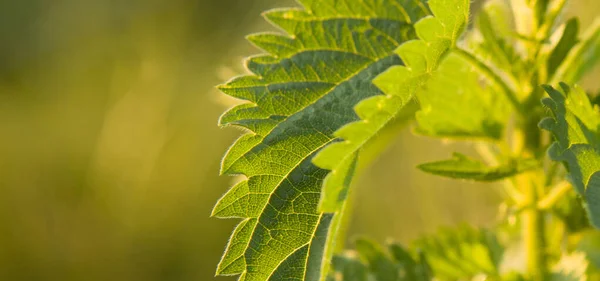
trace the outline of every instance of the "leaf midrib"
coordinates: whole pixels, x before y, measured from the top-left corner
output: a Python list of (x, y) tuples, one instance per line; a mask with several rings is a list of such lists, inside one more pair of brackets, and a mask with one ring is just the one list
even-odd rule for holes
[[(258, 213), (261, 214), (256, 218), (257, 222), (252, 229), (250, 238), (249, 238), (248, 243), (244, 248), (244, 256), (248, 249), (251, 240), (253, 239), (256, 228), (260, 223), (261, 225), (260, 219), (266, 208), (270, 203), (272, 197), (275, 193), (275, 191), (289, 175), (292, 172), (301, 165), (306, 158), (305, 157), (293, 166), (285, 176), (282, 176), (282, 178), (275, 186), (273, 190), (270, 194), (266, 204), (263, 207)], [(293, 254), (299, 249), (311, 243), (314, 233), (317, 229), (319, 225), (320, 219), (322, 217), (322, 213), (317, 215), (313, 214), (305, 214), (310, 215), (318, 216), (319, 218), (311, 234), (310, 241), (296, 248), (292, 251), (284, 258), (280, 260), (276, 267), (275, 266), (267, 279), (268, 280), (272, 275), (287, 258)], [(312, 155), (319, 150), (330, 143), (335, 139), (331, 139), (317, 148), (311, 151), (308, 155)], [(247, 268), (243, 271), (247, 273)], [(308, 255), (307, 258), (308, 261)]]

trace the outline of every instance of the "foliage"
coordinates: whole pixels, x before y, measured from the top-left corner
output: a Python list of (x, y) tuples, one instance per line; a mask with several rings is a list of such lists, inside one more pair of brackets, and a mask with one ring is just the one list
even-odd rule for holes
[(333, 133), (344, 125), (359, 119), (352, 108), (363, 99), (379, 94), (379, 90), (370, 83), (371, 79), (389, 67), (401, 62), (392, 52), (402, 42), (414, 37), (412, 22), (427, 13), (421, 3), (409, 0), (389, 8), (373, 0), (357, 4), (334, 1), (303, 1), (306, 10), (292, 9), (274, 10), (264, 14), (267, 19), (288, 33), (289, 36), (267, 33), (250, 36), (249, 40), (269, 53), (251, 58), (247, 62), (247, 68), (255, 74), (236, 78), (219, 88), (226, 94), (249, 101), (230, 110), (221, 117), (220, 124), (241, 126), (251, 131), (240, 138), (229, 150), (222, 163), (222, 174), (243, 174), (247, 179), (237, 184), (215, 206), (212, 216), (246, 218), (236, 227), (217, 273), (222, 275), (242, 274), (244, 280), (293, 279), (319, 280), (329, 255), (328, 250), (336, 231), (337, 223), (331, 213), (323, 213), (318, 210), (319, 194), (323, 181), (331, 183), (347, 181), (346, 177), (351, 177), (354, 158), (341, 161), (344, 167), (336, 171), (338, 176), (325, 179), (327, 172), (310, 162), (322, 148), (337, 141)]
[[(594, 24), (580, 37), (578, 19), (560, 20), (567, 0), (494, 0), (487, 2), (470, 25), (470, 0), (300, 0), (301, 8), (278, 9), (264, 13), (267, 20), (288, 34), (264, 33), (251, 35), (247, 39), (267, 53), (247, 59), (246, 65), (251, 74), (235, 78), (219, 87), (223, 92), (245, 102), (227, 111), (220, 119), (220, 125), (243, 127), (246, 131), (228, 151), (222, 162), (222, 174), (241, 175), (245, 177), (220, 199), (212, 212), (214, 217), (243, 219), (234, 231), (217, 270), (217, 275), (240, 275), (240, 280), (466, 280), (483, 276), (491, 280), (582, 280), (595, 273), (587, 261), (599, 254), (590, 248), (578, 251), (572, 246), (549, 248), (563, 240), (578, 241), (578, 231), (589, 231), (589, 226), (571, 221), (577, 217), (577, 208), (564, 208), (578, 203), (569, 184), (560, 178), (564, 173), (584, 202), (593, 225), (600, 227), (599, 183), (600, 153), (598, 130), (600, 116), (582, 89), (561, 84), (562, 92), (545, 85), (550, 98), (542, 100), (553, 116), (543, 120), (539, 126), (551, 132), (556, 141), (545, 155), (550, 136), (537, 129), (537, 124), (547, 112), (539, 101), (545, 93), (539, 85), (561, 81), (576, 83), (597, 61), (600, 48), (600, 24)], [(466, 225), (440, 230), (437, 234), (417, 239), (408, 249), (393, 243), (386, 249), (367, 239), (356, 240), (356, 250), (335, 254), (341, 246), (352, 181), (360, 166), (363, 150), (395, 122), (414, 118), (416, 134), (477, 145), (480, 159), (457, 153), (450, 159), (421, 164), (419, 168), (424, 172), (455, 179), (479, 181), (504, 181), (506, 198), (522, 225), (520, 229), (496, 227), (487, 231)], [(522, 258), (525, 268), (511, 268), (506, 261)], [(516, 245), (521, 245), (516, 256), (505, 254)], [(566, 169), (549, 161), (565, 162)]]
[(568, 170), (570, 181), (586, 203), (591, 221), (596, 227), (600, 227), (600, 189), (600, 138), (598, 131), (600, 124), (600, 116), (598, 110), (592, 106), (585, 92), (579, 87), (572, 88), (565, 84), (561, 84), (561, 92), (549, 86), (544, 87), (551, 97), (543, 99), (543, 104), (551, 110), (554, 118), (546, 118), (540, 122), (540, 127), (552, 132), (556, 140), (548, 151), (552, 160), (564, 162)]
[[(356, 251), (345, 252), (343, 256), (336, 257), (333, 262), (334, 277), (338, 271), (344, 281), (357, 276), (363, 276), (359, 280), (387, 280), (391, 281), (412, 280), (429, 280), (434, 276), (440, 280), (457, 280), (470, 279), (482, 273), (496, 278), (499, 274), (499, 267), (502, 254), (502, 249), (494, 235), (484, 230), (476, 229), (466, 225), (463, 225), (455, 229), (441, 228), (435, 235), (425, 236), (415, 241), (409, 250), (395, 243), (390, 243), (385, 251), (377, 244), (366, 239), (360, 239), (356, 241)], [(353, 272), (357, 267), (361, 269), (360, 275)]]

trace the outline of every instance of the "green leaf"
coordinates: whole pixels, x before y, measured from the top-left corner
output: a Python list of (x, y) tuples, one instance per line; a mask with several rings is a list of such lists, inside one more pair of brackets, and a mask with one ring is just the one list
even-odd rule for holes
[(457, 228), (442, 228), (434, 235), (424, 237), (417, 240), (413, 244), (413, 248), (421, 250), (425, 253), (427, 261), (431, 267), (435, 277), (440, 280), (462, 280), (469, 279), (479, 274), (495, 277), (499, 276), (499, 267), (503, 252), (502, 249), (493, 233), (466, 225), (463, 225)]
[(592, 106), (585, 92), (577, 86), (573, 88), (561, 82), (561, 91), (557, 90), (549, 86), (543, 86), (550, 97), (542, 100), (543, 104), (552, 112), (552, 118), (546, 118), (540, 122), (540, 127), (551, 132), (556, 140), (551, 146), (548, 151), (549, 156), (554, 160), (563, 162), (568, 170), (569, 179), (577, 191), (583, 198), (586, 203), (588, 214), (592, 223), (596, 228), (600, 228), (600, 138), (599, 134), (600, 116), (597, 109)]
[(432, 270), (428, 263), (423, 252), (419, 251), (415, 254), (415, 258), (404, 248), (397, 244), (389, 244), (389, 250), (392, 256), (399, 265), (401, 266), (403, 274), (402, 279), (409, 281), (424, 281), (431, 280), (433, 276)]
[(356, 251), (347, 251), (343, 255), (335, 256), (333, 260), (333, 272), (331, 276), (337, 277), (332, 279), (338, 281), (369, 281), (373, 280), (378, 281), (428, 281), (432, 279), (431, 270), (421, 254), (417, 258), (413, 258), (411, 254), (399, 245), (395, 244), (389, 244), (387, 251), (376, 243), (368, 239), (362, 238), (356, 241)]
[(600, 20), (596, 20), (586, 31), (583, 35), (578, 44), (574, 46), (557, 70), (550, 80), (554, 84), (559, 82), (563, 82), (567, 84), (571, 84), (575, 83), (581, 79), (583, 75), (590, 71), (596, 64), (600, 58)]
[[(420, 39), (407, 42), (401, 45), (396, 51), (406, 66), (396, 65), (375, 79), (375, 83), (386, 94), (372, 97), (361, 101), (354, 109), (361, 120), (347, 125), (336, 131), (334, 135), (343, 141), (336, 142), (327, 146), (315, 157), (314, 162), (319, 167), (334, 171), (343, 169), (348, 161), (384, 128), (399, 115), (402, 110), (425, 84), (436, 69), (441, 59), (449, 49), (454, 47), (467, 24), (469, 13), (469, 0), (429, 0), (429, 7), (435, 16), (422, 19), (415, 26), (417, 34)], [(336, 188), (325, 184), (324, 190)]]
[[(471, 34), (470, 40), (471, 46), (475, 52), (482, 56), (484, 60), (492, 62), (500, 68), (505, 69), (510, 69), (513, 71), (521, 71), (521, 59), (513, 47), (515, 30), (513, 14), (509, 7), (504, 0), (492, 0), (486, 2), (475, 20), (475, 28)], [(481, 35), (479, 38), (477, 32)]]
[[(335, 258), (338, 262), (343, 261), (343, 265), (334, 263), (332, 276), (338, 277), (336, 281), (358, 280), (363, 281), (369, 280), (384, 281), (418, 281), (441, 280), (468, 280), (478, 275), (484, 274), (489, 277), (499, 279), (499, 266), (503, 251), (496, 238), (492, 233), (465, 225), (455, 228), (442, 228), (436, 234), (425, 236), (416, 240), (410, 252), (398, 244), (391, 244), (385, 249), (368, 239), (358, 239), (356, 243), (356, 252), (347, 252), (343, 256)], [(360, 269), (362, 278), (356, 279), (347, 271), (350, 266), (355, 266)], [(360, 263), (356, 262), (358, 256)], [(367, 274), (364, 272), (366, 266)]]
[[(360, 1), (338, 0), (301, 0), (304, 9), (277, 9), (265, 13), (265, 18), (288, 34), (262, 33), (249, 36), (250, 41), (268, 53), (247, 59), (246, 65), (251, 75), (238, 77), (219, 87), (224, 93), (247, 102), (228, 110), (220, 119), (220, 125), (244, 127), (247, 131), (228, 151), (222, 162), (222, 174), (243, 175), (245, 179), (237, 184), (219, 200), (212, 213), (214, 217), (243, 219), (234, 231), (217, 270), (217, 275), (240, 275), (240, 280), (323, 280), (334, 245), (332, 240), (339, 226), (340, 216), (318, 210), (321, 188), (328, 171), (314, 165), (311, 160), (324, 147), (339, 140), (334, 133), (344, 125), (360, 120), (353, 108), (365, 98), (383, 95), (370, 81), (389, 67), (401, 64), (401, 59), (393, 52), (402, 42), (415, 37), (412, 23), (429, 12), (422, 2), (413, 0), (364, 0)], [(344, 171), (338, 171), (339, 179), (332, 180), (333, 184), (347, 183), (352, 174), (353, 160), (358, 156), (354, 153), (341, 162)]]
[(369, 273), (366, 265), (364, 264), (352, 254), (347, 254), (345, 255), (338, 255), (333, 257), (332, 262), (333, 273), (331, 276), (330, 274), (331, 280), (340, 281), (368, 281), (368, 275)]
[(356, 241), (356, 250), (363, 261), (366, 261), (369, 269), (377, 281), (395, 281), (400, 279), (399, 273), (400, 271), (394, 260), (387, 254), (375, 243), (369, 240), (363, 238)]
[(550, 0), (537, 0), (533, 3), (535, 3), (534, 10), (536, 18), (539, 22), (534, 23), (539, 26), (543, 25), (544, 23), (546, 13), (548, 8), (550, 4)]
[(547, 73), (548, 77), (552, 77), (557, 69), (567, 56), (572, 49), (578, 42), (579, 22), (577, 18), (573, 18), (566, 22), (561, 38), (551, 53), (548, 59), (547, 64)]
[(428, 163), (419, 165), (418, 168), (422, 171), (436, 175), (452, 178), (479, 181), (497, 181), (538, 167), (537, 161), (533, 159), (523, 160), (514, 160), (508, 163), (498, 166), (489, 166), (479, 161), (470, 158), (460, 153), (454, 153), (452, 159)]
[(507, 122), (511, 108), (499, 85), (486, 78), (484, 73), (475, 65), (470, 56), (466, 57), (464, 52), (459, 52), (451, 50), (440, 63), (437, 70), (431, 76), (424, 90), (416, 93), (422, 109), (415, 115), (418, 123), (417, 133), (433, 137), (474, 138), (499, 140), (503, 136), (504, 126)]

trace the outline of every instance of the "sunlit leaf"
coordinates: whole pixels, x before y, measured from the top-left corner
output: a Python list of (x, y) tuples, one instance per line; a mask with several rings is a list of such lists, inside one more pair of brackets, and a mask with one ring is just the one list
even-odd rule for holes
[[(498, 279), (500, 275), (500, 263), (503, 251), (494, 234), (487, 231), (464, 225), (454, 228), (443, 228), (434, 234), (421, 237), (414, 242), (409, 250), (397, 244), (390, 244), (387, 249), (368, 239), (359, 239), (356, 243), (356, 250), (336, 258), (344, 261), (344, 265), (334, 266), (333, 276), (337, 277), (336, 281), (360, 280), (389, 281), (418, 281), (441, 280), (469, 280), (474, 277), (482, 275)], [(361, 269), (361, 276), (367, 276), (355, 280), (346, 269), (353, 265)], [(366, 267), (367, 273), (363, 273)]]
[(430, 235), (419, 239), (413, 243), (413, 247), (423, 251), (431, 267), (435, 277), (440, 280), (464, 280), (469, 279), (477, 275), (482, 274), (493, 277), (499, 276), (500, 263), (503, 254), (503, 250), (494, 234), (490, 232), (465, 225), (455, 228), (442, 228), (434, 235)]
[(574, 18), (568, 21), (565, 25), (562, 35), (559, 41), (555, 47), (552, 51), (548, 59), (547, 64), (547, 76), (552, 77), (558, 68), (578, 41), (579, 23), (578, 19)]
[(422, 255), (419, 255), (415, 258), (406, 250), (398, 244), (390, 244), (387, 250), (369, 239), (361, 238), (356, 241), (356, 251), (348, 251), (341, 255), (334, 257), (333, 262), (332, 280), (341, 281), (427, 281), (432, 280), (431, 270)]
[(504, 179), (537, 167), (540, 165), (534, 160), (514, 160), (499, 166), (490, 166), (477, 160), (472, 159), (462, 154), (454, 153), (454, 154), (452, 159), (428, 163), (422, 164), (417, 167), (423, 171), (437, 175), (452, 178), (479, 181), (494, 181)]
[[(433, 73), (437, 68), (441, 59), (450, 49), (455, 47), (457, 41), (468, 23), (470, 0), (432, 0), (427, 2), (433, 15), (419, 21), (415, 26), (419, 39), (410, 41), (403, 44), (395, 51), (401, 58), (406, 66), (396, 65), (375, 79), (375, 83), (385, 94), (365, 99), (356, 105), (355, 110), (361, 120), (341, 127), (334, 135), (343, 140), (326, 146), (315, 158), (314, 162), (317, 166), (334, 171), (341, 169), (345, 166), (349, 158), (359, 151), (384, 128), (398, 116), (402, 110), (426, 84)], [(325, 190), (332, 188), (326, 185)]]
[(568, 170), (569, 179), (577, 191), (583, 198), (586, 204), (591, 221), (594, 226), (600, 227), (600, 137), (598, 133), (600, 122), (600, 114), (596, 108), (592, 106), (585, 92), (577, 86), (572, 88), (562, 82), (560, 91), (548, 86), (544, 87), (549, 96), (541, 101), (551, 111), (552, 117), (540, 121), (540, 127), (551, 132), (556, 140), (547, 152), (553, 160), (563, 162)]
[(594, 67), (600, 58), (600, 20), (597, 20), (590, 25), (580, 39), (578, 44), (574, 46), (562, 63), (557, 69), (553, 77), (551, 75), (551, 83), (563, 82), (567, 84), (572, 84), (577, 82), (588, 72)]
[[(249, 36), (250, 41), (268, 53), (247, 59), (246, 66), (253, 74), (235, 78), (219, 88), (227, 94), (247, 102), (228, 110), (221, 118), (220, 124), (242, 127), (250, 131), (237, 140), (222, 161), (222, 174), (243, 175), (246, 179), (237, 184), (219, 200), (213, 211), (215, 217), (243, 219), (234, 232), (217, 270), (218, 275), (240, 275), (242, 280), (323, 280), (334, 245), (332, 241), (340, 219), (332, 213), (324, 213), (318, 209), (322, 186), (328, 171), (313, 164), (313, 157), (324, 147), (338, 141), (336, 133), (343, 125), (360, 120), (353, 108), (367, 97), (382, 96), (381, 91), (371, 83), (372, 79), (390, 67), (401, 64), (400, 58), (393, 52), (399, 45), (415, 36), (413, 23), (430, 12), (422, 2), (411, 0), (365, 0), (361, 1), (301, 0), (304, 9), (277, 9), (265, 13), (265, 18), (288, 34), (264, 33)], [(333, 178), (328, 178), (338, 199), (342, 189), (339, 185), (349, 183), (358, 153), (354, 152), (348, 157), (336, 159), (343, 169), (332, 169)], [(323, 203), (324, 208), (336, 209), (330, 205)]]
[(418, 123), (417, 133), (433, 137), (447, 137), (465, 139), (500, 139), (504, 131), (504, 126), (507, 122), (511, 108), (498, 85), (486, 78), (480, 70), (460, 52), (455, 52), (451, 50), (440, 63), (437, 70), (431, 75), (424, 89), (417, 93), (417, 97), (421, 105), (421, 110), (417, 112), (416, 118)]

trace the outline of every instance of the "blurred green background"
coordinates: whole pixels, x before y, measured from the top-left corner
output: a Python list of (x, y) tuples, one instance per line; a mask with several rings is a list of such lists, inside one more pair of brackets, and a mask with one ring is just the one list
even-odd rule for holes
[[(242, 36), (250, 32), (272, 30), (260, 17), (260, 11), (273, 7), (296, 5), (289, 0), (0, 0), (0, 280), (131, 280), (232, 280), (214, 277), (214, 270), (236, 221), (209, 218), (211, 207), (236, 179), (218, 176), (220, 158), (240, 131), (235, 129), (219, 129), (216, 125), (220, 113), (236, 102), (215, 91), (214, 86), (243, 71), (241, 58), (258, 52)], [(356, 182), (357, 200), (350, 228), (349, 242), (357, 235), (369, 235), (381, 241), (389, 238), (406, 241), (440, 226), (466, 221), (486, 225), (492, 225), (501, 195), (496, 188), (430, 177), (417, 171), (413, 166), (424, 161), (446, 158), (454, 148), (468, 152), (468, 147), (413, 136), (406, 130), (391, 146)], [(584, 27), (597, 10), (594, 0), (576, 1), (584, 10)], [(597, 80), (589, 79), (589, 85), (596, 86)]]

